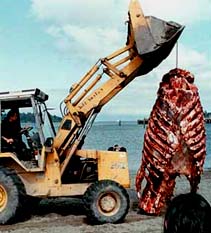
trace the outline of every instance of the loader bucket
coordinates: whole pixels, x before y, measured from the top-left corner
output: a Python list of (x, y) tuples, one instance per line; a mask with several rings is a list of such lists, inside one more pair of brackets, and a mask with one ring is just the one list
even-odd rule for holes
[(170, 53), (182, 32), (185, 27), (175, 22), (167, 22), (152, 16), (147, 16), (149, 17), (144, 16), (143, 12), (139, 3), (137, 0), (131, 0), (129, 8), (129, 16), (128, 33), (128, 37), (127, 44), (134, 43), (135, 48), (140, 56), (143, 60), (143, 63), (139, 70), (138, 75), (142, 75), (147, 73), (160, 64)]

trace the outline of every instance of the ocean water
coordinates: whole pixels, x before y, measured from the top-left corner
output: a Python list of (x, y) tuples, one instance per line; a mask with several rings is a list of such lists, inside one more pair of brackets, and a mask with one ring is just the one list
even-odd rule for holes
[[(140, 165), (141, 157), (144, 138), (144, 133), (146, 129), (142, 125), (138, 125), (137, 122), (122, 122), (121, 126), (119, 126), (118, 122), (96, 122), (92, 127), (87, 136), (84, 144), (83, 149), (88, 149), (107, 150), (111, 146), (117, 144), (126, 148), (128, 153), (128, 157), (129, 169), (132, 174), (137, 171)], [(204, 167), (205, 170), (211, 168), (211, 124), (206, 124), (206, 133), (207, 137), (206, 149), (207, 153), (205, 162)]]

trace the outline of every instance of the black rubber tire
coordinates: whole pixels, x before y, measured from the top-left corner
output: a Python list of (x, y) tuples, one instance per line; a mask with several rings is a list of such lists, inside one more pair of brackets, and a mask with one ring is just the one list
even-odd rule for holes
[(24, 208), (25, 199), (26, 195), (25, 188), (22, 182), (15, 172), (14, 170), (0, 166), (0, 224), (6, 224), (11, 223), (23, 218), (23, 212), (20, 211)]
[[(123, 221), (128, 212), (130, 204), (129, 197), (128, 193), (127, 193), (126, 189), (116, 182), (111, 180), (100, 180), (102, 181), (97, 181), (90, 185), (86, 191), (83, 198), (85, 210), (89, 221), (94, 224), (114, 223), (118, 223)], [(103, 204), (105, 207), (104, 209)]]

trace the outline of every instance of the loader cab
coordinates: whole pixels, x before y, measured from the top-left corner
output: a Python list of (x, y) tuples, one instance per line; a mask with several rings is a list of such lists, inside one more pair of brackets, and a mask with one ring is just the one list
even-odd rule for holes
[[(45, 103), (48, 99), (48, 95), (38, 89), (31, 90), (26, 90), (14, 92), (0, 92), (0, 108), (1, 112), (0, 121), (0, 133), (1, 137), (0, 144), (0, 153), (9, 152), (14, 152), (20, 160), (28, 160), (35, 159), (36, 155), (41, 153), (41, 150), (47, 138), (55, 136), (55, 131), (54, 126), (51, 119), (51, 115), (49, 114)], [(17, 144), (22, 148), (17, 151), (17, 145), (10, 145), (6, 142), (4, 137), (5, 131), (4, 125), (8, 120), (7, 118), (10, 111), (15, 109), (17, 117), (16, 127), (21, 130), (18, 130), (18, 136), (20, 140)], [(7, 135), (9, 135), (12, 133), (12, 128), (6, 127)]]

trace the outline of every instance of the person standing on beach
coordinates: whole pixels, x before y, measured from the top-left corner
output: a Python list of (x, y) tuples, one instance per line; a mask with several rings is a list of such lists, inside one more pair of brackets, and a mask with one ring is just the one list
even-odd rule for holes
[(174, 198), (172, 200), (170, 204), (167, 209), (164, 220), (164, 233), (211, 233), (211, 209), (210, 204), (206, 201), (204, 197), (199, 194), (195, 193), (188, 193), (186, 194), (181, 194)]

